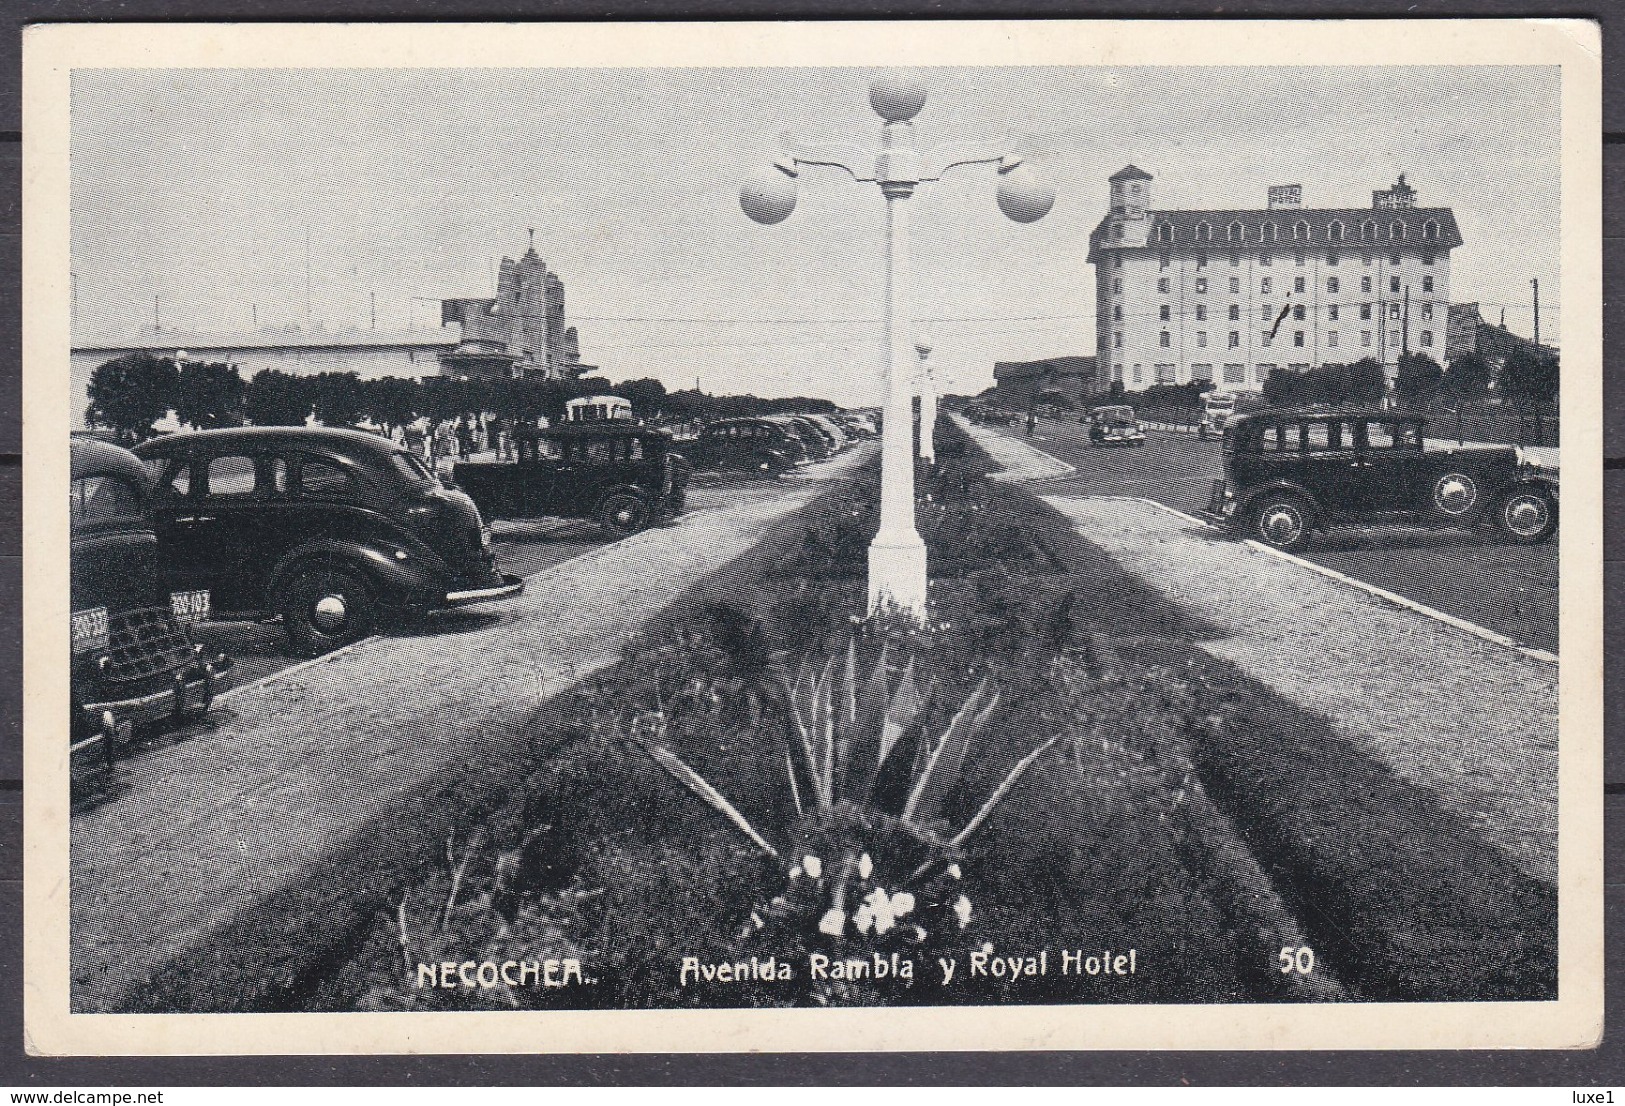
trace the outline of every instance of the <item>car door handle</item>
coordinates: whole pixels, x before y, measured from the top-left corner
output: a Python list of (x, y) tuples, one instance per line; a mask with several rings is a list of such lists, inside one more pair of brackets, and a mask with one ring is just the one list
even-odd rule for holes
[(175, 521), (179, 523), (199, 523), (215, 521), (217, 516), (197, 515), (199, 516), (184, 516), (178, 517)]

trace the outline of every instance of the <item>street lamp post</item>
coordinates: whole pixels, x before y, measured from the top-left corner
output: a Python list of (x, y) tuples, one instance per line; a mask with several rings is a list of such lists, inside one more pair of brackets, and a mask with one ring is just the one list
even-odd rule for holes
[(914, 452), (910, 361), (911, 299), (908, 200), (920, 182), (938, 180), (950, 169), (962, 165), (996, 163), (1001, 177), (997, 196), (1000, 209), (1015, 222), (1028, 223), (1043, 217), (1054, 204), (1054, 190), (1029, 163), (1011, 151), (1011, 142), (945, 144), (923, 154), (915, 145), (912, 121), (926, 103), (927, 91), (919, 75), (904, 70), (875, 79), (868, 90), (871, 107), (883, 120), (880, 151), (873, 158), (849, 144), (802, 144), (785, 135), (785, 156), (747, 180), (739, 195), (744, 214), (764, 226), (781, 222), (791, 214), (796, 204), (796, 179), (806, 166), (842, 168), (856, 181), (877, 184), (886, 200), (886, 372), (880, 525), (869, 551), (868, 609), (871, 615), (893, 607), (920, 622), (925, 618), (927, 590), (927, 554), (914, 522)]
[(921, 460), (931, 467), (935, 463), (934, 428), (937, 412), (937, 393), (934, 369), (928, 358), (932, 349), (929, 339), (922, 337), (915, 342), (915, 348), (919, 361), (917, 380), (921, 402), (920, 409), (919, 454)]

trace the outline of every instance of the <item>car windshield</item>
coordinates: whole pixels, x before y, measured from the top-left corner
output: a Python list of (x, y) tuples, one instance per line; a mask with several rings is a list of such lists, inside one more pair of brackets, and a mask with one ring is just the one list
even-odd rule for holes
[(416, 483), (434, 482), (435, 478), (419, 458), (410, 452), (399, 451), (391, 454), (391, 463), (398, 473), (409, 482)]

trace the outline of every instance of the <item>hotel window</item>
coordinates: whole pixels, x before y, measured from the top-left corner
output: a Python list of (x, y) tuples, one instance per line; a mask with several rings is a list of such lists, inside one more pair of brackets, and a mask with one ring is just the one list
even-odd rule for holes
[(1272, 340), (1272, 334), (1270, 330), (1262, 331), (1260, 345), (1267, 348), (1271, 346)]
[(1429, 293), (1434, 292), (1434, 279), (1432, 275), (1428, 275), (1423, 277), (1422, 286), (1422, 291)]
[(1361, 345), (1364, 347), (1370, 347), (1372, 338), (1371, 331), (1367, 330), (1361, 330)]
[(1440, 228), (1439, 223), (1433, 220), (1429, 220), (1424, 223), (1423, 232), (1424, 239), (1434, 240), (1440, 238)]
[(1123, 258), (1121, 254), (1113, 254), (1113, 268), (1117, 269), (1121, 269), (1123, 265)]
[(1390, 261), (1390, 265), (1396, 267), (1401, 265), (1403, 260), (1401, 256), (1397, 254), (1391, 256)]
[(1334, 330), (1327, 333), (1327, 345), (1334, 348), (1338, 346), (1338, 332)]
[(1121, 304), (1115, 304), (1112, 308), (1112, 315), (1113, 321), (1121, 321), (1123, 317)]
[(1139, 364), (1133, 365), (1133, 382), (1138, 384), (1143, 382), (1143, 367)]
[(1294, 259), (1295, 265), (1302, 266), (1306, 264), (1306, 255), (1304, 251), (1300, 250), (1295, 252)]
[[(1342, 241), (1345, 236), (1345, 231), (1344, 224), (1339, 220), (1334, 220), (1329, 227), (1329, 238), (1334, 241)], [(1333, 253), (1332, 257), (1337, 256)]]
[(1198, 331), (1196, 335), (1196, 346), (1205, 348), (1207, 345), (1207, 332), (1203, 331)]
[(1292, 316), (1294, 320), (1301, 321), (1305, 319), (1306, 308), (1304, 304), (1293, 305)]
[(1360, 316), (1361, 320), (1369, 320), (1372, 316), (1372, 306), (1369, 302), (1360, 305)]
[[(1200, 242), (1207, 242), (1211, 240), (1211, 225), (1204, 221), (1197, 224), (1195, 235), (1196, 240)], [(1201, 263), (1205, 265), (1205, 255), (1201, 255), (1203, 259)]]
[(1120, 364), (1112, 366), (1112, 379), (1120, 383), (1124, 378), (1124, 367)]
[(1369, 294), (1372, 290), (1372, 278), (1364, 275), (1361, 279), (1360, 291), (1363, 293)]
[(1169, 332), (1165, 330), (1160, 332), (1159, 339), (1159, 345), (1164, 348), (1170, 347), (1171, 343), (1171, 337)]
[(1421, 317), (1425, 320), (1432, 320), (1434, 315), (1433, 303), (1429, 302), (1422, 304), (1421, 311)]
[(1431, 347), (1433, 344), (1433, 332), (1430, 330), (1422, 330), (1420, 337), (1421, 345), (1425, 347)]
[(1307, 222), (1300, 220), (1294, 224), (1293, 231), (1293, 236), (1295, 240), (1306, 240), (1309, 236), (1309, 228)]
[(1272, 255), (1265, 254), (1260, 256), (1258, 264), (1263, 267), (1271, 267), (1273, 263)]
[(1235, 349), (1240, 347), (1240, 335), (1239, 331), (1231, 331), (1228, 333), (1227, 348)]
[(1262, 304), (1260, 308), (1260, 315), (1261, 319), (1267, 322), (1273, 318), (1271, 307), (1269, 304)]
[(1118, 331), (1113, 333), (1113, 344), (1114, 348), (1122, 348), (1122, 331)]
[(1114, 224), (1112, 228), (1112, 238), (1115, 240), (1122, 240), (1124, 236), (1124, 227), (1120, 224)]
[(1436, 262), (1436, 255), (1431, 252), (1427, 252), (1422, 255), (1421, 259), (1424, 266), (1433, 266)]
[(1339, 305), (1333, 304), (1328, 306), (1327, 310), (1328, 314), (1329, 321), (1337, 321), (1339, 318)]
[(1159, 268), (1165, 270), (1170, 267), (1171, 262), (1170, 253), (1167, 251), (1160, 251), (1159, 256)]
[(1260, 290), (1261, 294), (1270, 294), (1272, 291), (1272, 277), (1264, 277), (1261, 281)]
[(1121, 278), (1114, 278), (1112, 284), (1112, 294), (1117, 295), (1122, 294), (1122, 282)]
[[(1234, 221), (1229, 224), (1227, 231), (1227, 239), (1230, 241), (1241, 241), (1244, 237), (1244, 233), (1242, 225), (1239, 221)], [(1233, 262), (1236, 260), (1233, 255)]]
[(1196, 294), (1205, 294), (1208, 289), (1208, 281), (1204, 278), (1198, 278), (1194, 281)]
[(1159, 306), (1159, 317), (1160, 321), (1170, 321), (1171, 315), (1169, 304), (1164, 304)]
[(1232, 267), (1239, 267), (1241, 261), (1240, 252), (1232, 251), (1229, 256), (1229, 262)]
[(1226, 364), (1223, 371), (1224, 375), (1224, 381), (1227, 383), (1245, 383), (1245, 366), (1241, 364)]
[(1389, 308), (1388, 315), (1390, 319), (1397, 319), (1401, 317), (1401, 305), (1397, 303), (1390, 303)]
[(1205, 304), (1197, 304), (1194, 309), (1195, 311), (1195, 319), (1198, 321), (1205, 321), (1207, 317), (1207, 309)]
[(1333, 267), (1339, 266), (1340, 261), (1340, 255), (1334, 251), (1327, 254), (1327, 265)]
[(1228, 307), (1228, 319), (1231, 321), (1239, 321), (1240, 317), (1240, 305), (1233, 304)]
[(1401, 291), (1400, 277), (1396, 276), (1392, 276), (1390, 279), (1390, 292), (1396, 294)]
[(1396, 347), (1400, 345), (1400, 332), (1397, 330), (1391, 330), (1389, 333), (1388, 345)]
[(1276, 241), (1278, 233), (1276, 225), (1272, 223), (1267, 223), (1261, 229), (1260, 236), (1262, 241), (1271, 242)]
[(1209, 364), (1198, 363), (1191, 366), (1191, 376), (1193, 381), (1208, 381), (1213, 379), (1213, 366)]
[(1327, 285), (1327, 293), (1336, 294), (1340, 292), (1340, 282), (1338, 278), (1328, 278)]
[(1274, 371), (1276, 367), (1272, 364), (1260, 364), (1256, 366), (1256, 382), (1263, 383), (1268, 379), (1270, 373)]
[(1208, 255), (1204, 252), (1199, 252), (1196, 256), (1196, 268), (1203, 269), (1207, 267), (1208, 259)]
[(1306, 290), (1306, 279), (1302, 277), (1294, 278), (1294, 293), (1304, 293)]
[(1369, 220), (1362, 223), (1361, 228), (1361, 238), (1364, 240), (1371, 240), (1376, 238), (1376, 226), (1374, 222)]
[(1229, 280), (1229, 292), (1232, 294), (1239, 294), (1241, 290), (1239, 277), (1231, 277)]
[(1158, 383), (1172, 383), (1176, 382), (1176, 366), (1172, 364), (1159, 364), (1155, 366), (1156, 379)]
[(1160, 278), (1157, 283), (1157, 291), (1162, 294), (1167, 294), (1170, 290), (1170, 282), (1169, 278)]
[(1396, 220), (1390, 224), (1390, 238), (1394, 240), (1401, 240), (1405, 238), (1406, 234), (1406, 229), (1403, 222)]
[(1299, 347), (1303, 347), (1305, 343), (1305, 335), (1303, 331), (1299, 330), (1294, 332), (1294, 346)]
[(1159, 225), (1157, 229), (1157, 240), (1162, 243), (1170, 242), (1172, 239), (1171, 227), (1165, 223)]

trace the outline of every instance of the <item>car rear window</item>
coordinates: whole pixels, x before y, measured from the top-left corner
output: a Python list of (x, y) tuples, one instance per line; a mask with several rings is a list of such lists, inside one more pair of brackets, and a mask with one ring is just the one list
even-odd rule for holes
[(419, 458), (409, 452), (402, 451), (390, 454), (391, 464), (400, 476), (413, 483), (421, 483), (433, 481), (433, 476)]
[(355, 489), (351, 475), (338, 466), (326, 461), (307, 459), (302, 462), (300, 474), (301, 490), (305, 496), (323, 499), (340, 499), (350, 497)]
[(142, 518), (140, 491), (126, 481), (113, 476), (97, 475), (71, 481), (70, 494), (70, 516), (73, 527), (118, 519), (137, 520)]

